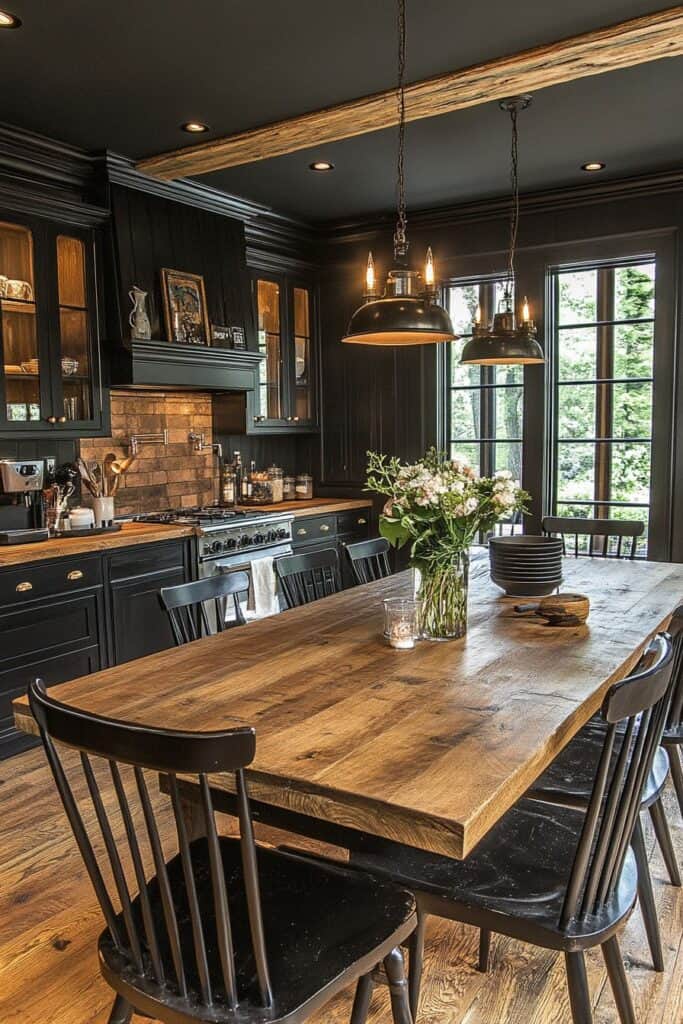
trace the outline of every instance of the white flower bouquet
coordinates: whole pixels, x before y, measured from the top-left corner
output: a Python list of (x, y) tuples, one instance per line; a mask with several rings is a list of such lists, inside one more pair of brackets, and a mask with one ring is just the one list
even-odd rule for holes
[(423, 459), (411, 464), (373, 452), (368, 452), (367, 488), (388, 498), (380, 518), (380, 533), (398, 548), (410, 543), (410, 563), (419, 570), (420, 582), (418, 594), (423, 635), (438, 639), (458, 637), (466, 632), (468, 551), (478, 534), (491, 530), (496, 523), (525, 508), (528, 496), (508, 471), (500, 471), (491, 477), (479, 477), (464, 458), (449, 459), (445, 453), (430, 449)]

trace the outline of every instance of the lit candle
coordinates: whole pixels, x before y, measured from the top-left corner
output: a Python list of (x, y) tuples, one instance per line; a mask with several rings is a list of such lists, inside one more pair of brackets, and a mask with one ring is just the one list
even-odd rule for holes
[(481, 326), (481, 307), (478, 303), (475, 313), (474, 320), (476, 326)]
[(371, 250), (368, 255), (368, 259), (366, 271), (366, 294), (374, 294), (375, 288), (375, 272), (373, 256)]
[(522, 320), (524, 324), (529, 323), (530, 319), (530, 312), (528, 300), (525, 295), (522, 310)]
[(389, 643), (391, 647), (401, 650), (406, 650), (414, 648), (415, 644), (413, 625), (410, 620), (400, 620), (392, 623), (389, 635)]
[(431, 247), (428, 247), (426, 256), (425, 275), (425, 284), (427, 288), (433, 288), (435, 284), (435, 274), (433, 258)]

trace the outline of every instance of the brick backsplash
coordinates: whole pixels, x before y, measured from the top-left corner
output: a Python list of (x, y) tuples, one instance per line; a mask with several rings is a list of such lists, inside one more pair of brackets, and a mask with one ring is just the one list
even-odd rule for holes
[[(188, 439), (189, 432), (204, 433), (207, 442), (211, 442), (212, 432), (211, 395), (203, 393), (146, 392), (113, 390), (111, 394), (112, 437), (106, 438), (82, 439), (81, 454), (85, 461), (103, 460), (108, 452), (114, 452), (122, 458), (128, 455), (128, 440), (132, 434), (155, 433), (168, 429), (168, 445), (142, 445), (137, 459), (126, 474), (116, 494), (116, 515), (159, 510), (168, 507), (188, 506), (211, 503), (217, 499), (217, 464), (213, 452), (195, 453)], [(83, 499), (87, 502), (88, 496), (84, 489)]]

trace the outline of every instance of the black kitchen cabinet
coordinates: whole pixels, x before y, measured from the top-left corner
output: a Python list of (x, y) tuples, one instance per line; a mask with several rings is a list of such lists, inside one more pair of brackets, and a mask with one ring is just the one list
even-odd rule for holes
[(179, 539), (84, 555), (0, 569), (0, 760), (31, 746), (37, 741), (15, 730), (11, 702), (26, 692), (30, 680), (39, 676), (50, 686), (174, 646), (174, 640), (158, 595), (161, 587), (185, 583), (191, 578), (191, 540)]
[(97, 237), (94, 230), (14, 213), (5, 215), (0, 209), (0, 346), (3, 354), (0, 369), (0, 433), (8, 437), (42, 437), (55, 435), (75, 438), (108, 432), (108, 400), (103, 388), (96, 273)]
[(109, 581), (111, 659), (113, 664), (120, 664), (175, 646), (167, 614), (160, 604), (159, 592), (162, 587), (179, 585), (191, 579), (189, 541), (173, 540), (115, 551), (105, 556), (107, 565), (106, 574)]
[(259, 352), (265, 357), (259, 369), (259, 386), (247, 399), (247, 433), (295, 433), (316, 430), (318, 425), (316, 374), (317, 370), (317, 311), (316, 292), (312, 281), (288, 274), (263, 272), (257, 269), (252, 272), (252, 291)]
[(31, 678), (40, 677), (49, 685), (61, 682), (96, 671), (103, 666), (105, 640), (104, 590), (100, 555), (58, 559), (51, 562), (9, 568), (0, 574), (0, 759), (32, 745), (36, 741), (17, 732), (13, 723), (11, 703), (13, 699), (25, 693)]

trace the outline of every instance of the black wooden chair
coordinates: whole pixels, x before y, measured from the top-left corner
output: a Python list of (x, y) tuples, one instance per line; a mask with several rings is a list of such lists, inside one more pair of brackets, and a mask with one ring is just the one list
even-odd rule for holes
[(338, 553), (335, 548), (325, 548), (314, 552), (282, 556), (275, 561), (276, 573), (279, 579), (289, 608), (297, 607), (341, 591)]
[[(176, 644), (181, 645), (246, 622), (240, 604), (239, 595), (249, 591), (249, 578), (247, 573), (239, 571), (217, 575), (193, 582), (160, 589), (160, 599), (168, 614)], [(226, 622), (226, 602), (232, 599), (235, 618)]]
[(355, 581), (359, 584), (363, 584), (388, 577), (392, 572), (389, 561), (388, 554), (390, 546), (388, 541), (384, 538), (376, 538), (368, 540), (345, 545)]
[[(550, 766), (537, 780), (524, 796), (542, 802), (586, 809), (590, 798), (592, 782), (604, 743), (605, 721), (596, 715), (566, 746)], [(669, 629), (674, 644), (670, 688), (670, 709), (661, 744), (656, 752), (642, 796), (640, 810), (649, 812), (672, 886), (681, 887), (682, 880), (662, 800), (671, 762), (680, 765), (677, 749), (667, 753), (665, 742), (673, 716), (680, 715), (680, 704), (683, 700), (683, 605), (674, 612)], [(641, 822), (639, 817), (635, 826), (633, 848), (638, 868), (638, 893), (654, 967), (658, 971), (664, 971), (664, 960), (653, 889)], [(612, 768), (616, 766), (619, 750), (625, 735), (619, 733), (615, 745)], [(643, 663), (649, 660), (646, 652)]]
[[(670, 639), (663, 634), (654, 640), (654, 665), (611, 686), (602, 708), (606, 729), (587, 810), (541, 804), (523, 797), (490, 831), (466, 860), (459, 861), (368, 836), (361, 840), (361, 849), (353, 854), (353, 864), (411, 889), (416, 894), (420, 922), (411, 954), (410, 978), (413, 1013), (417, 1007), (425, 916), (430, 914), (474, 925), (480, 929), (480, 969), (487, 970), (491, 932), (496, 932), (564, 953), (574, 1024), (590, 1024), (593, 1018), (584, 957), (585, 950), (600, 944), (622, 1024), (636, 1024), (617, 936), (633, 908), (637, 897), (637, 867), (630, 845), (637, 822), (642, 794), (666, 721), (672, 654)], [(621, 737), (617, 762), (613, 765), (613, 750)]]
[[(668, 753), (672, 779), (677, 796), (681, 814), (683, 817), (683, 767), (681, 761), (681, 749), (683, 745), (683, 638), (675, 647), (674, 656), (674, 667), (673, 671), (674, 683), (672, 690), (670, 709), (662, 740), (662, 745)], [(674, 614), (671, 629), (675, 629), (674, 624), (678, 624), (678, 628), (683, 632), (683, 606), (679, 606)]]
[[(368, 975), (382, 961), (388, 975), (395, 1024), (411, 1024), (400, 946), (417, 925), (413, 894), (369, 876), (256, 845), (244, 771), (255, 754), (255, 730), (243, 727), (201, 734), (133, 725), (72, 709), (49, 696), (38, 679), (29, 688), (29, 698), (60, 796), (106, 922), (98, 944), (101, 972), (116, 994), (109, 1024), (128, 1024), (134, 1011), (168, 1024), (302, 1022), (348, 985), (359, 981), (352, 1022), (362, 1024), (371, 987)], [(218, 836), (208, 775), (218, 772), (233, 775), (238, 798), (240, 838)], [(146, 778), (148, 772), (168, 777), (178, 850), (170, 860), (166, 857)], [(177, 773), (199, 777), (205, 837), (191, 841), (183, 815)], [(60, 748), (76, 748), (90, 798), (82, 810), (69, 780), (72, 771)], [(103, 778), (113, 785), (115, 801), (100, 789)], [(116, 836), (112, 824), (120, 816), (126, 836)]]
[[(564, 555), (572, 554), (576, 557), (583, 555), (619, 558), (636, 558), (637, 541), (644, 531), (643, 521), (633, 520), (598, 519), (545, 516), (542, 521), (543, 533), (549, 536), (561, 536)], [(582, 550), (579, 541), (579, 537), (588, 537), (587, 551)], [(574, 537), (573, 551), (567, 550), (567, 537)], [(625, 538), (631, 540), (628, 552), (623, 551)], [(597, 551), (595, 542), (597, 537), (600, 541)], [(613, 538), (616, 542), (616, 546), (610, 542)]]

